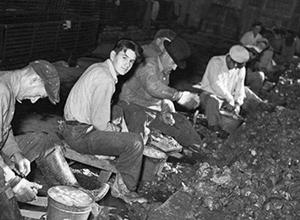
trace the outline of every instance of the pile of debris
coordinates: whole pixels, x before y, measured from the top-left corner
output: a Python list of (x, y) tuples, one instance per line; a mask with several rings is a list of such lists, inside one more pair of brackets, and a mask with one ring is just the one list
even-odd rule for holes
[(279, 106), (272, 112), (258, 112), (247, 119), (246, 123), (241, 126), (235, 136), (224, 141), (218, 138), (204, 127), (196, 124), (198, 131), (204, 136), (202, 148), (205, 155), (197, 164), (182, 163), (168, 163), (159, 177), (154, 181), (144, 184), (140, 191), (153, 201), (152, 206), (139, 206), (131, 207), (129, 216), (133, 219), (145, 219), (166, 220), (201, 219), (300, 219), (300, 128), (300, 104), (299, 100), (300, 84), (297, 74), (295, 78), (282, 77), (275, 89), (269, 93), (271, 97), (286, 101), (285, 107)]

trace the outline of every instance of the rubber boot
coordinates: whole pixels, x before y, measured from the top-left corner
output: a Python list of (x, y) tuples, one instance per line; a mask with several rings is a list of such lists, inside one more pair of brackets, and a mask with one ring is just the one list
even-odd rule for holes
[(92, 190), (88, 190), (81, 187), (76, 179), (69, 166), (64, 156), (62, 151), (61, 146), (57, 145), (45, 152), (44, 156), (36, 161), (38, 167), (41, 171), (47, 182), (49, 186), (62, 185), (66, 185), (76, 187), (84, 191), (93, 197), (94, 200), (97, 201), (101, 200), (108, 192), (110, 187), (107, 183), (103, 183), (100, 188)]
[(46, 151), (43, 157), (36, 160), (37, 165), (40, 170), (50, 186), (60, 185), (64, 185), (80, 187), (67, 162), (64, 157), (63, 154), (61, 147), (57, 145), (52, 148)]

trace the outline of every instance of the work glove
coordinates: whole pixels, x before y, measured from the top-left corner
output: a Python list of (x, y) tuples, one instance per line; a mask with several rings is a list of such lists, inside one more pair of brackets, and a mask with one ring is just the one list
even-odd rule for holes
[(173, 126), (175, 123), (175, 119), (174, 119), (172, 114), (169, 112), (162, 112), (160, 116), (161, 116), (163, 122), (168, 125)]
[(177, 102), (179, 104), (191, 110), (197, 108), (199, 106), (200, 102), (200, 96), (199, 98), (198, 94), (192, 93), (188, 91), (179, 92), (181, 93), (181, 96)]
[(25, 177), (26, 176), (30, 173), (31, 169), (30, 165), (30, 161), (23, 156), (20, 152), (16, 152), (16, 154), (15, 152), (11, 158), (11, 160), (15, 163), (16, 167), (20, 173), (21, 175)]
[(31, 182), (27, 180), (24, 178), (22, 178), (18, 184), (12, 189), (14, 193), (17, 200), (17, 201), (22, 202), (26, 202), (31, 201), (35, 199), (38, 192), (38, 190), (42, 188), (42, 186), (34, 182)]

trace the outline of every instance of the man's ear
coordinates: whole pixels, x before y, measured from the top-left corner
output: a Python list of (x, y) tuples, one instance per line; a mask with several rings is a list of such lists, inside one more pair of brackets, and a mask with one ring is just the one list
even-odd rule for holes
[(39, 75), (35, 74), (32, 74), (30, 78), (30, 83), (31, 85), (35, 85), (43, 82), (42, 81), (42, 80)]
[(113, 49), (110, 53), (110, 60), (112, 60), (113, 61), (116, 55), (116, 53)]

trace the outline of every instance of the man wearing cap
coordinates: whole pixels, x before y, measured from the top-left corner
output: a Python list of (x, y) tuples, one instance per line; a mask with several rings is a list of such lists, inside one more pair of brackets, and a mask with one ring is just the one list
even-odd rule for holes
[(176, 37), (176, 33), (173, 31), (169, 29), (160, 29), (155, 33), (153, 41), (149, 44), (144, 45), (142, 46), (143, 50), (143, 53), (144, 57), (155, 57), (161, 54), (165, 49), (164, 45), (164, 41), (171, 41)]
[(41, 98), (48, 97), (51, 103), (55, 104), (59, 102), (59, 92), (60, 82), (58, 74), (54, 66), (50, 63), (44, 60), (38, 60), (31, 63), (24, 68), (12, 71), (4, 71), (0, 72), (0, 113), (1, 117), (0, 122), (0, 149), (1, 153), (0, 158), (0, 219), (21, 219), (19, 210), (16, 201), (26, 202), (35, 199), (38, 191), (42, 186), (36, 183), (28, 181), (24, 178), (31, 172), (30, 162), (35, 161), (50, 186), (54, 184), (72, 185), (80, 187), (64, 158), (62, 153), (58, 147), (54, 147), (54, 143), (49, 135), (43, 132), (35, 132), (14, 136), (11, 126), (11, 122), (14, 115), (16, 99), (19, 102), (26, 99), (34, 103)]
[(241, 104), (242, 106), (244, 101), (245, 95), (245, 89), (244, 84), (246, 71), (245, 66), (246, 63), (249, 59), (249, 54), (247, 50), (242, 46), (238, 45), (233, 45), (230, 49), (228, 54), (220, 56), (216, 56), (212, 57), (208, 63), (204, 75), (200, 84), (200, 88), (204, 90), (200, 96), (201, 104), (205, 111), (205, 115), (207, 116), (208, 126), (213, 130), (219, 130), (221, 125), (220, 118), (220, 109), (222, 105), (225, 105), (227, 110), (228, 109), (238, 114), (240, 110)]
[[(26, 148), (32, 145), (25, 143), (26, 146), (18, 144), (20, 139), (14, 137), (11, 126), (11, 122), (13, 118), (15, 109), (15, 104), (16, 100), (20, 102), (25, 99), (29, 99), (34, 104), (39, 98), (48, 97), (53, 104), (59, 102), (59, 80), (58, 75), (54, 67), (49, 62), (41, 60), (32, 63), (23, 69), (12, 71), (4, 71), (0, 72), (0, 113), (1, 117), (0, 124), (0, 148), (1, 152), (0, 161), (0, 177), (1, 183), (0, 196), (1, 210), (0, 219), (20, 219), (20, 214), (17, 208), (16, 210), (17, 205), (14, 199), (15, 198), (19, 201), (29, 201), (35, 198), (37, 191), (42, 186), (36, 183), (27, 181), (24, 177), (28, 175), (31, 171), (30, 164), (30, 160), (34, 160), (41, 156), (43, 150), (36, 148), (32, 150)], [(6, 164), (12, 162), (16, 169), (14, 171)], [(23, 156), (24, 152), (25, 152), (30, 154)], [(41, 137), (39, 133), (35, 135)], [(32, 158), (27, 158), (24, 156), (29, 156)]]
[(169, 76), (172, 70), (176, 70), (177, 66), (184, 69), (185, 63), (185, 59), (190, 56), (190, 49), (186, 41), (179, 37), (175, 37), (172, 41), (164, 41), (164, 45), (165, 49), (158, 56), (148, 57), (144, 63), (140, 64), (134, 74), (123, 86), (120, 95), (119, 105), (122, 107), (126, 123), (129, 131), (141, 134), (146, 140), (145, 125), (149, 125), (150, 129), (153, 128), (159, 130), (165, 134), (174, 137), (181, 145), (186, 146), (199, 145), (201, 142), (201, 138), (186, 118), (180, 114), (176, 113), (173, 103), (174, 101), (191, 109), (195, 108), (199, 103), (199, 96), (186, 91), (179, 91), (169, 86)]
[(65, 123), (60, 127), (61, 133), (71, 148), (81, 153), (97, 155), (117, 156), (116, 168), (120, 173), (117, 177), (112, 189), (111, 194), (115, 197), (119, 197), (128, 203), (135, 202), (144, 202), (146, 201), (135, 192), (138, 184), (141, 168), (144, 146), (140, 136), (136, 134), (128, 132), (121, 132), (120, 126), (111, 120), (111, 102), (112, 96), (115, 91), (115, 86), (118, 81), (118, 76), (127, 74), (132, 67), (136, 60), (140, 58), (142, 51), (139, 45), (132, 41), (125, 39), (120, 39), (110, 53), (110, 57), (104, 62), (91, 65), (83, 74), (75, 84), (71, 90), (67, 99), (64, 110)]

